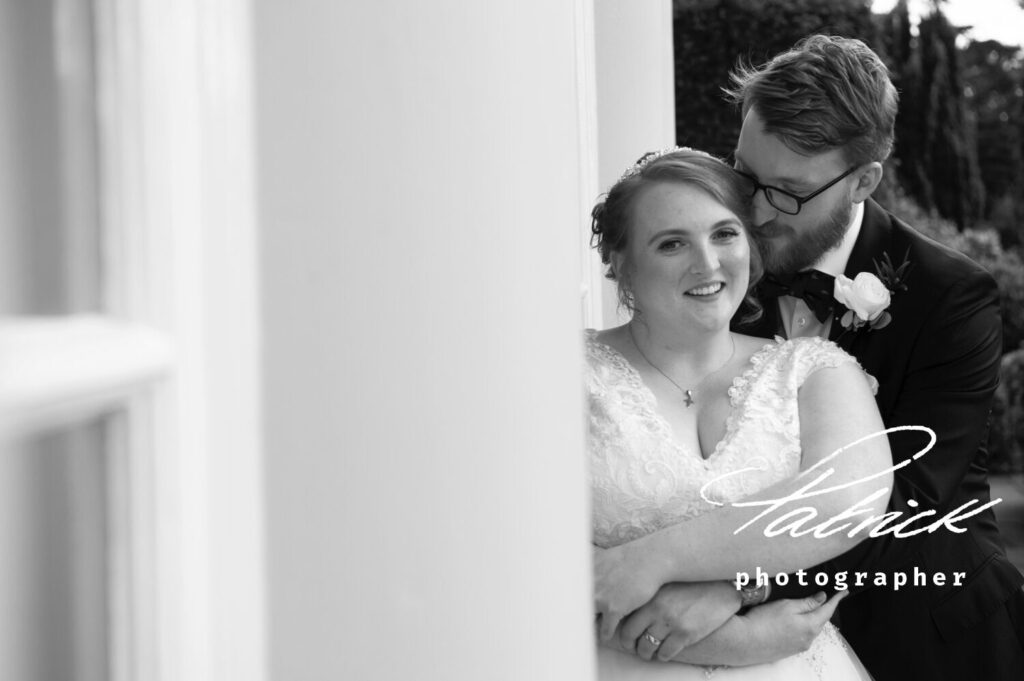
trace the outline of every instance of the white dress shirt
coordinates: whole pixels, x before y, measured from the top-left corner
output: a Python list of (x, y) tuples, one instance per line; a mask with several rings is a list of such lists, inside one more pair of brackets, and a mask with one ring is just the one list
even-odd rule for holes
[[(827, 318), (823, 323), (819, 321), (810, 308), (802, 299), (787, 295), (778, 297), (780, 317), (787, 338), (818, 336), (827, 338), (831, 329), (832, 317)], [(810, 269), (817, 270), (833, 276), (843, 274), (862, 226), (865, 205), (861, 202), (855, 204), (851, 224), (839, 245), (825, 253)]]

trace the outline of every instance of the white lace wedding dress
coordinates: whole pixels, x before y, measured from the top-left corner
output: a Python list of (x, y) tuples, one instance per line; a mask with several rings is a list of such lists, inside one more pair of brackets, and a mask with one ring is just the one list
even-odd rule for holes
[[(598, 341), (594, 330), (586, 331), (586, 384), (589, 402), (589, 450), (593, 505), (594, 542), (605, 547), (617, 545), (716, 508), (701, 499), (700, 487), (726, 473), (747, 468), (757, 469), (730, 477), (712, 487), (708, 496), (719, 502), (736, 501), (799, 472), (800, 451), (797, 389), (813, 370), (856, 361), (833, 344), (818, 337), (769, 342), (751, 358), (749, 367), (734, 380), (729, 392), (731, 407), (724, 436), (707, 459), (676, 444), (670, 427), (657, 410), (656, 399), (627, 360), (613, 348)], [(599, 679), (610, 681), (682, 681), (711, 678), (721, 681), (797, 681), (824, 679), (839, 681), (871, 678), (834, 627), (829, 623), (807, 652), (772, 663), (741, 667), (704, 668), (677, 663), (647, 662), (635, 656), (600, 646), (598, 663)]]

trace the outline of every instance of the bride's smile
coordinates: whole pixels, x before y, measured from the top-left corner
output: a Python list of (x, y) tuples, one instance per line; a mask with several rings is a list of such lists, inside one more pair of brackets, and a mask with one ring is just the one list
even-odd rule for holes
[(716, 295), (718, 293), (724, 288), (725, 284), (719, 281), (720, 282), (713, 282), (706, 285), (702, 285), (685, 292), (685, 295), (695, 296), (705, 298)]

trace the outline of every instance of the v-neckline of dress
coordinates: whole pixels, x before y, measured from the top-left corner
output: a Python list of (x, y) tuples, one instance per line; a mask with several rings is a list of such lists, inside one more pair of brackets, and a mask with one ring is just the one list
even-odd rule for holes
[[(725, 432), (706, 457), (699, 447), (696, 453), (697, 459), (708, 465), (719, 456), (738, 428), (738, 418), (742, 404), (739, 400), (741, 387), (749, 382), (764, 361), (764, 357), (779, 347), (784, 340), (777, 336), (774, 340), (768, 341), (748, 358), (744, 370), (732, 379), (728, 392), (730, 409), (725, 424)], [(588, 330), (589, 338), (592, 342), (605, 347), (619, 363), (629, 378), (634, 380), (644, 398), (644, 407), (667, 439), (677, 451), (693, 455), (693, 448), (686, 447), (679, 443), (672, 427), (659, 408), (657, 398), (634, 366), (618, 349), (596, 338), (597, 330)], [(750, 394), (748, 390), (741, 395), (744, 399)]]

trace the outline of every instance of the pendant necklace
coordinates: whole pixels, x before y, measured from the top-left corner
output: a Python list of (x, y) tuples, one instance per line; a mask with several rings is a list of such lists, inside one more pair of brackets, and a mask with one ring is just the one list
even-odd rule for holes
[(714, 370), (706, 374), (700, 381), (696, 383), (692, 389), (688, 389), (681, 386), (651, 361), (642, 350), (636, 340), (632, 327), (632, 321), (627, 326), (631, 341), (644, 361), (671, 383), (683, 394), (687, 409), (695, 403), (694, 395), (700, 387), (706, 380), (729, 364), (735, 355), (735, 338), (730, 333), (730, 339), (732, 342), (732, 349), (730, 354), (723, 364)]

